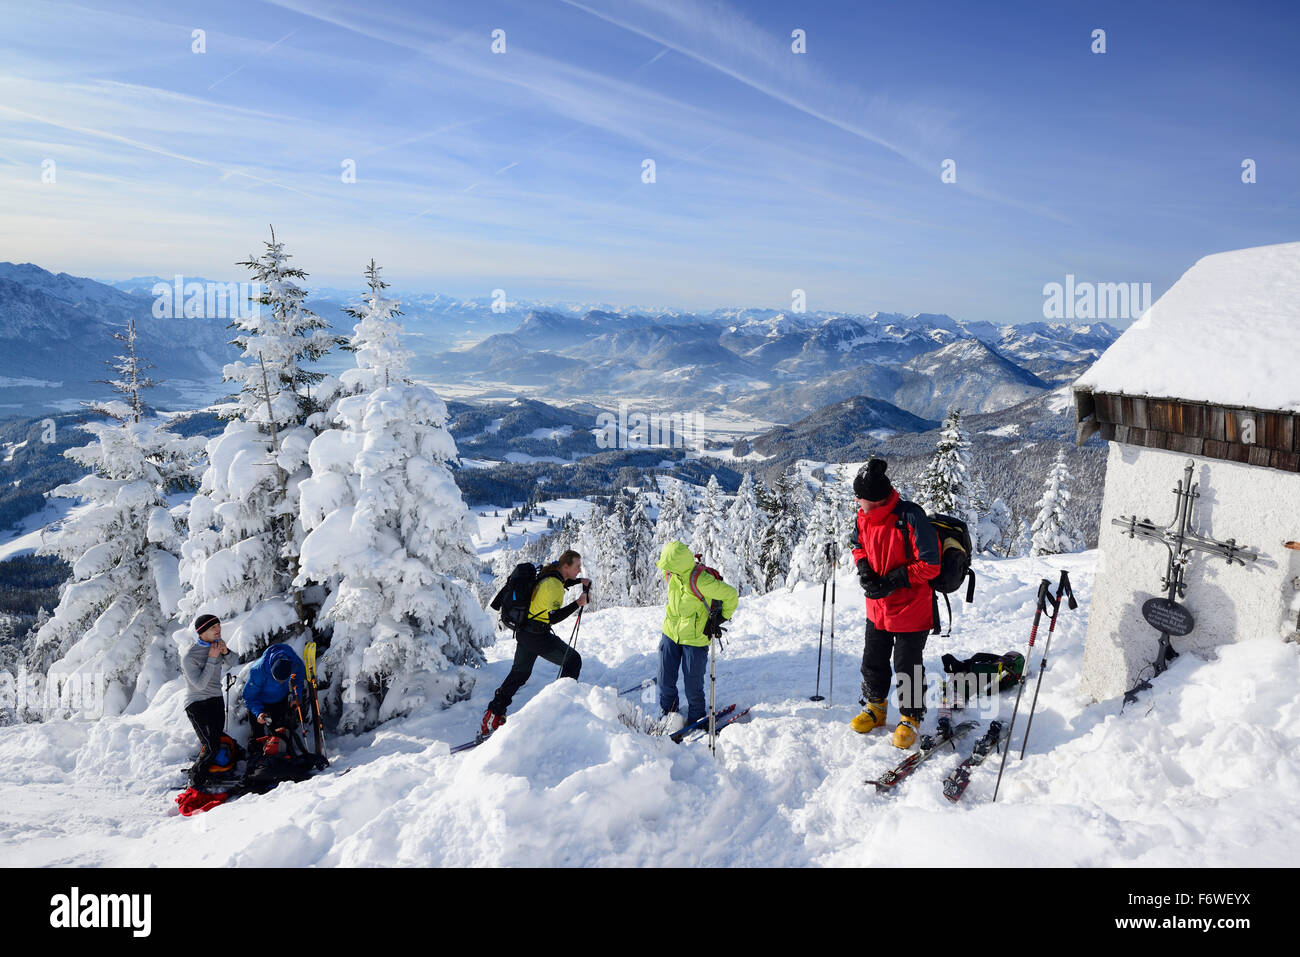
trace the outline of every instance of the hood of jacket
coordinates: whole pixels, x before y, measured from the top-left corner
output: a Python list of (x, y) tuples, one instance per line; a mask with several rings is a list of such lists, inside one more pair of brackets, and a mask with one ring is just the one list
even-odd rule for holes
[(688, 575), (696, 564), (695, 557), (688, 546), (679, 541), (670, 541), (664, 545), (655, 566), (661, 570), (680, 575)]

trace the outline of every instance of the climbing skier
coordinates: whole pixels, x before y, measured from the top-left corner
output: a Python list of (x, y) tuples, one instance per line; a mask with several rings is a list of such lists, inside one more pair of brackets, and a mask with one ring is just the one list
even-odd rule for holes
[(198, 787), (208, 783), (210, 766), (220, 757), (225, 720), (225, 708), (221, 694), (222, 667), (231, 661), (231, 653), (222, 639), (220, 621), (212, 614), (202, 614), (195, 620), (196, 641), (182, 659), (181, 665), (186, 684), (186, 702), (185, 711), (200, 741), (200, 753), (188, 776), (193, 786)]
[[(588, 604), (591, 579), (581, 577), (581, 556), (575, 550), (565, 550), (557, 561), (542, 568), (532, 594), (527, 621), (516, 632), (516, 650), (511, 670), (497, 691), (482, 718), (480, 735), (485, 737), (505, 723), (506, 712), (514, 696), (530, 677), (536, 661), (539, 657), (561, 667), (560, 678), (579, 678), (582, 661), (580, 654), (551, 630), (551, 626), (560, 622)], [(562, 607), (566, 588), (580, 584), (584, 587), (579, 598)]]
[(863, 711), (851, 721), (851, 728), (863, 734), (886, 724), (891, 655), (899, 693), (900, 720), (893, 735), (894, 746), (905, 749), (915, 742), (924, 712), (924, 672), (922, 656), (928, 634), (936, 621), (937, 607), (928, 582), (940, 573), (939, 539), (923, 510), (914, 503), (902, 501), (886, 474), (887, 462), (874, 458), (859, 471), (853, 485), (859, 507), (852, 550), (865, 596), (866, 614), (865, 642), (861, 669)]
[[(668, 720), (664, 729), (668, 734), (707, 715), (704, 681), (708, 666), (712, 604), (720, 602), (719, 614), (722, 620), (729, 620), (738, 606), (738, 593), (735, 587), (722, 581), (697, 563), (695, 555), (681, 541), (670, 541), (664, 545), (656, 565), (668, 578), (668, 592), (659, 650), (658, 686), (660, 707)], [(684, 723), (677, 714), (678, 702), (677, 680), (679, 668), (683, 676), (688, 713)]]
[(286, 727), (292, 728), (298, 725), (298, 716), (291, 703), (291, 690), (295, 692), (299, 702), (307, 701), (306, 669), (302, 659), (286, 644), (271, 644), (250, 668), (242, 695), (247, 708), (250, 728), (249, 751), (257, 750), (257, 738), (271, 733), (275, 728)]

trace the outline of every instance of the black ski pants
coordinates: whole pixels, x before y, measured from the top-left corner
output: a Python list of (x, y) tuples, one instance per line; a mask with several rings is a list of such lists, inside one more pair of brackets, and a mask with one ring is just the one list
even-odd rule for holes
[(200, 741), (200, 752), (190, 772), (190, 780), (196, 785), (205, 783), (209, 775), (208, 768), (213, 757), (221, 746), (221, 736), (224, 732), (225, 712), (224, 700), (220, 697), (211, 697), (193, 703), (187, 706), (185, 711)]
[(582, 662), (580, 654), (552, 631), (541, 633), (522, 630), (516, 631), (516, 649), (512, 667), (504, 682), (497, 690), (489, 706), (493, 713), (504, 716), (517, 691), (527, 682), (539, 657), (555, 665), (563, 665), (560, 677), (578, 678)]
[(868, 619), (866, 623), (865, 642), (861, 668), (863, 697), (869, 700), (883, 700), (889, 694), (892, 656), (892, 672), (896, 677), (900, 711), (902, 715), (919, 719), (925, 714), (924, 700), (925, 690), (923, 654), (929, 630), (903, 633), (890, 632), (879, 629)]

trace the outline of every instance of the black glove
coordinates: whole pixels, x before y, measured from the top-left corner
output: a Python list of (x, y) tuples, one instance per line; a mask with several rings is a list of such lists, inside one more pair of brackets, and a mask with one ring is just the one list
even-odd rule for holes
[(900, 588), (909, 587), (910, 583), (905, 566), (899, 566), (885, 575), (879, 577), (870, 585), (864, 584), (864, 592), (867, 598), (878, 600), (883, 598)]
[(720, 601), (715, 600), (712, 604), (709, 616), (703, 630), (704, 635), (712, 640), (716, 639), (720, 640), (724, 632), (722, 625), (724, 620)]
[(879, 576), (872, 570), (868, 561), (865, 557), (856, 562), (857, 569), (861, 586), (865, 592), (874, 587), (879, 581)]

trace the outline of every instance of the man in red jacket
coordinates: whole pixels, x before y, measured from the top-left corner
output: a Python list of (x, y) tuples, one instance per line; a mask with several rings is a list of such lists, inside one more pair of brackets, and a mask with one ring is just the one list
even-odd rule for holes
[(866, 637), (861, 669), (864, 710), (850, 723), (854, 730), (864, 734), (886, 724), (891, 652), (899, 693), (900, 719), (893, 736), (895, 747), (908, 748), (915, 742), (924, 710), (924, 672), (922, 657), (926, 639), (935, 622), (936, 606), (928, 582), (940, 573), (940, 551), (938, 535), (919, 505), (901, 500), (886, 475), (887, 462), (873, 458), (855, 477), (854, 490), (859, 506), (852, 552), (866, 598)]

